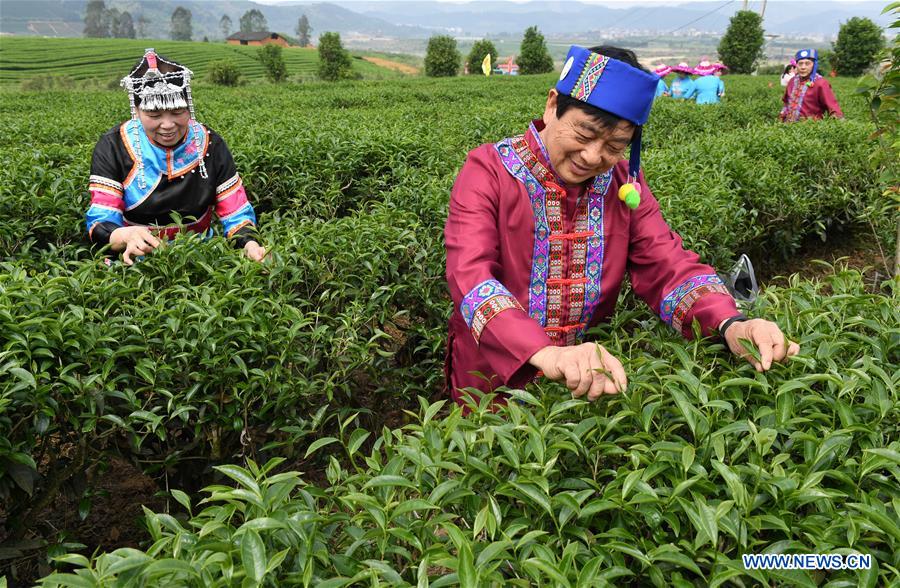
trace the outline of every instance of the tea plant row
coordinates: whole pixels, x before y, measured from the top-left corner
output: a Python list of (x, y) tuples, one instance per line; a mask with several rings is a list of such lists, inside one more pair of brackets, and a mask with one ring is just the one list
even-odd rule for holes
[[(866, 294), (859, 273), (844, 271), (817, 285), (795, 281), (790, 287), (768, 289), (760, 310), (777, 319), (805, 348), (801, 357), (764, 375), (727, 356), (719, 345), (683, 344), (644, 311), (624, 312), (600, 334), (604, 344), (625, 361), (630, 380), (628, 392), (590, 404), (572, 398), (555, 384), (516, 393), (508, 407), (494, 413), (484, 403), (469, 414), (421, 399), (411, 423), (400, 429), (369, 430), (352, 414), (343, 418), (334, 436), (322, 438), (306, 448), (306, 454), (327, 454), (327, 484), (311, 484), (300, 471), (276, 472), (283, 460), (217, 467), (227, 483), (209, 486), (197, 497), (173, 491), (173, 514), (146, 512), (150, 544), (145, 550), (127, 548), (89, 557), (73, 554), (58, 559), (75, 570), (46, 577), (41, 586), (159, 585), (186, 586), (286, 585), (349, 586), (616, 586), (826, 585), (885, 586), (900, 583), (900, 371), (900, 312), (896, 296)], [(818, 572), (744, 570), (741, 553), (869, 553), (873, 563), (870, 569)]]

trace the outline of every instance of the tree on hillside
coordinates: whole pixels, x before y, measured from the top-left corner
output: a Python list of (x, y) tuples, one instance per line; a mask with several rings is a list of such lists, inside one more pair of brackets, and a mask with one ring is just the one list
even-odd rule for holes
[(882, 35), (882, 29), (874, 22), (867, 18), (853, 17), (841, 26), (836, 41), (833, 45), (836, 70), (839, 75), (858, 76), (865, 72), (875, 60), (876, 56), (884, 47), (884, 39)]
[(321, 79), (329, 81), (334, 81), (351, 77), (351, 58), (349, 53), (343, 48), (339, 33), (333, 32), (327, 32), (320, 36), (318, 45), (319, 63), (318, 74)]
[(519, 66), (519, 73), (525, 75), (547, 73), (553, 71), (553, 60), (548, 50), (544, 37), (535, 25), (526, 29), (520, 49), (520, 53), (516, 61)]
[(313, 30), (309, 23), (307, 16), (304, 13), (298, 20), (296, 28), (296, 32), (298, 39), (298, 44), (302, 47), (307, 47), (310, 43), (310, 35)]
[(285, 62), (282, 53), (282, 46), (275, 44), (267, 44), (259, 49), (258, 56), (259, 61), (263, 64), (265, 74), (268, 80), (276, 83), (284, 81), (287, 77), (287, 71)]
[(475, 42), (467, 58), (469, 73), (481, 75), (482, 73), (481, 65), (486, 55), (490, 54), (492, 67), (497, 63), (498, 57), (498, 52), (495, 46), (490, 40), (484, 39)]
[(224, 38), (226, 38), (230, 35), (233, 24), (232, 21), (228, 15), (223, 15), (219, 22), (219, 26)]
[(453, 37), (445, 35), (438, 35), (430, 38), (428, 42), (425, 60), (424, 59), (426, 76), (433, 77), (445, 77), (456, 76), (459, 72), (461, 61), (461, 55), (457, 49), (457, 45), (456, 41)]
[(113, 19), (112, 30), (112, 36), (116, 38), (129, 38), (133, 39), (136, 37), (136, 33), (132, 16), (128, 10), (120, 13)]
[(259, 32), (263, 32), (268, 30), (268, 24), (264, 15), (257, 9), (251, 9), (243, 14), (240, 19), (240, 32), (244, 33)]
[(758, 61), (764, 57), (763, 49), (765, 40), (761, 16), (753, 11), (737, 11), (730, 20), (727, 31), (720, 41), (717, 49), (720, 60), (729, 68), (731, 73), (738, 73), (747, 74), (753, 71)]
[(147, 38), (147, 27), (150, 23), (150, 20), (142, 13), (137, 17), (137, 21), (136, 33), (139, 38)]
[(102, 17), (103, 27), (107, 37), (115, 37), (115, 25), (120, 15), (119, 11), (116, 7), (105, 9)]
[(192, 36), (192, 15), (189, 9), (178, 6), (173, 12), (171, 18), (171, 39), (178, 41), (190, 41)]
[(83, 33), (85, 37), (94, 38), (102, 38), (109, 37), (108, 19), (106, 15), (107, 11), (104, 0), (90, 0), (86, 5), (84, 17), (84, 29)]

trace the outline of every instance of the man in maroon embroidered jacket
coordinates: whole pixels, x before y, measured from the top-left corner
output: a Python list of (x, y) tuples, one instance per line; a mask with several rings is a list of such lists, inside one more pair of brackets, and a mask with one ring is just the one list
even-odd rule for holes
[[(481, 146), (471, 151), (454, 185), (445, 232), (448, 283), (455, 306), (450, 322), (446, 373), (453, 398), (462, 403), (467, 386), (488, 392), (499, 386), (522, 387), (541, 371), (545, 377), (565, 382), (574, 395), (594, 399), (603, 394), (624, 390), (628, 382), (621, 362), (595, 343), (579, 343), (586, 330), (611, 315), (627, 270), (636, 294), (657, 310), (664, 321), (690, 338), (692, 321), (698, 320), (704, 334), (722, 333), (732, 351), (747, 358), (761, 371), (799, 351), (772, 322), (742, 317), (727, 289), (711, 267), (700, 263), (697, 255), (684, 249), (680, 237), (669, 229), (639, 167), (641, 128), (648, 118), (659, 78), (641, 68), (632, 52), (612, 47), (571, 47), (558, 84), (549, 93), (542, 119), (534, 120), (524, 135)], [(740, 346), (740, 337), (753, 341), (761, 353), (759, 363)], [(623, 160), (630, 143), (630, 162)]]
[(783, 99), (784, 106), (780, 114), (780, 119), (784, 122), (794, 122), (806, 118), (821, 119), (827, 113), (837, 118), (843, 118), (843, 114), (828, 81), (821, 75), (817, 73), (817, 65), (818, 57), (816, 49), (802, 49), (796, 53), (797, 74), (787, 82)]

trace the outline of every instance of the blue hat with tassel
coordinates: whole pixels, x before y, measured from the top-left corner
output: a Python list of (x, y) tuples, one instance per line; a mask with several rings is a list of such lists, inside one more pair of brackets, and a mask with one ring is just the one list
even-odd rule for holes
[(640, 170), (640, 160), (642, 125), (647, 122), (660, 77), (634, 67), (624, 62), (591, 51), (581, 46), (573, 45), (569, 50), (563, 69), (556, 87), (557, 91), (629, 121), (637, 126), (631, 145), (629, 164), (629, 175), (635, 180)]

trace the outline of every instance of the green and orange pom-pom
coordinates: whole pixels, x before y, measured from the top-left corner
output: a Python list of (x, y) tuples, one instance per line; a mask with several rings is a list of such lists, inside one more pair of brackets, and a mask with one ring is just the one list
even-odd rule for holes
[(637, 183), (626, 183), (620, 187), (618, 194), (619, 199), (625, 203), (630, 209), (636, 209), (640, 203), (641, 186)]

